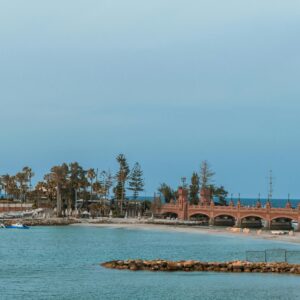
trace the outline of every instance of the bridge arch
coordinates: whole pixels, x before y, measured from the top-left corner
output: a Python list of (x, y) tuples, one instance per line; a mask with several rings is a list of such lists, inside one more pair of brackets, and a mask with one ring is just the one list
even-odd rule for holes
[(283, 215), (279, 214), (281, 215), (272, 216), (271, 221), (273, 221), (273, 220), (282, 218), (289, 219), (292, 221), (297, 221), (297, 218), (295, 218), (289, 215)]
[(219, 226), (234, 226), (236, 221), (236, 217), (230, 214), (225, 213), (221, 213), (214, 216), (214, 225)]
[(226, 216), (230, 217), (234, 219), (236, 219), (236, 215), (235, 214), (223, 212), (224, 213), (218, 213), (214, 215), (214, 218), (221, 216)]
[(176, 218), (174, 219), (178, 218), (178, 213), (173, 211), (165, 211), (167, 212), (163, 212), (162, 214), (164, 218)]
[(292, 222), (294, 219), (294, 218), (290, 216), (286, 216), (282, 215), (284, 216), (277, 216), (272, 218), (270, 222), (270, 229), (277, 230), (292, 230), (293, 228)]
[(259, 218), (263, 220), (267, 220), (266, 216), (264, 214), (256, 213), (243, 213), (245, 214), (241, 214), (240, 217), (242, 219), (246, 218), (253, 217)]
[(208, 214), (200, 212), (194, 212), (189, 214), (189, 218), (198, 216), (201, 217), (201, 216), (205, 217), (209, 219), (210, 217)]
[(241, 217), (241, 227), (244, 228), (260, 228), (264, 227), (265, 223), (267, 222), (266, 218), (262, 215), (258, 214), (246, 214)]
[(189, 216), (189, 220), (194, 221), (198, 221), (202, 223), (200, 224), (207, 225), (209, 224), (210, 217), (207, 214), (201, 213), (191, 213)]

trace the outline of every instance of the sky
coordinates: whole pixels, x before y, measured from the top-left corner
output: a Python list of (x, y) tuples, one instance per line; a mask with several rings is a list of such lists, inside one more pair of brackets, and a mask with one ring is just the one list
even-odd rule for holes
[(268, 170), (274, 170), (274, 197), (285, 198), (289, 192), (292, 198), (300, 198), (300, 141), (299, 137), (300, 95), (300, 2), (295, 0), (286, 1), (272, 0), (218, 0), (154, 0), (150, 1), (130, 0), (53, 0), (49, 1), (31, 0), (0, 1), (0, 174), (17, 172), (25, 165), (30, 165), (36, 174), (35, 181), (40, 180), (51, 167), (66, 162), (77, 161), (84, 166), (115, 171), (117, 167), (115, 158), (120, 152), (125, 154), (131, 166), (137, 161), (142, 165), (146, 184), (144, 195), (152, 195), (162, 181), (176, 188), (180, 183), (181, 176), (189, 179), (193, 171), (199, 171), (201, 161), (207, 160), (216, 173), (214, 183), (223, 186), (235, 196), (239, 193), (244, 197), (268, 196)]

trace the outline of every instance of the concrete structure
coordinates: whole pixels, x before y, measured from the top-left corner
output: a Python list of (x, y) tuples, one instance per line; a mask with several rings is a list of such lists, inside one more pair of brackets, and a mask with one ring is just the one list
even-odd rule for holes
[(178, 188), (178, 198), (176, 202), (165, 204), (158, 208), (157, 213), (167, 216), (175, 217), (182, 220), (189, 220), (195, 217), (201, 217), (211, 225), (215, 224), (216, 219), (224, 218), (228, 218), (232, 219), (236, 227), (242, 227), (243, 223), (252, 222), (259, 224), (259, 221), (265, 228), (270, 229), (274, 221), (277, 225), (282, 219), (282, 223), (295, 221), (298, 222), (298, 226), (297, 230), (300, 230), (300, 205), (294, 210), (288, 202), (285, 208), (272, 208), (269, 201), (263, 209), (259, 201), (255, 207), (245, 207), (241, 205), (240, 200), (235, 206), (232, 201), (228, 206), (216, 206), (210, 198), (210, 202), (208, 205), (208, 192), (200, 192), (200, 201), (198, 205), (190, 205), (188, 201), (188, 192), (182, 188)]

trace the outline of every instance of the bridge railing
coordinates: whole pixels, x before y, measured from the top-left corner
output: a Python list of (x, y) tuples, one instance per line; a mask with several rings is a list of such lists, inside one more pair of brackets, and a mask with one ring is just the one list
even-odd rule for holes
[(298, 209), (288, 208), (280, 208), (272, 207), (268, 209), (269, 208), (264, 207), (244, 206), (239, 206), (241, 207), (235, 206), (221, 206), (201, 205), (189, 205), (188, 208), (192, 210), (201, 209), (212, 210), (210, 209), (217, 210), (227, 210), (238, 211), (236, 210), (245, 211), (265, 211), (269, 210), (270, 212), (287, 213), (298, 213), (299, 210)]
[(168, 209), (166, 208), (174, 209), (172, 208), (176, 208), (180, 207), (176, 204), (170, 204), (168, 203), (161, 206), (161, 208)]

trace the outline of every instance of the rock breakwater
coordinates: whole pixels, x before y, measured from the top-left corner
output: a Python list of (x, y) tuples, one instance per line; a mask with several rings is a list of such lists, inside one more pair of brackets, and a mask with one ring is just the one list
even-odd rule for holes
[(261, 273), (273, 273), (296, 274), (300, 275), (300, 264), (292, 264), (281, 262), (255, 262), (241, 261), (219, 262), (205, 262), (194, 260), (181, 261), (155, 260), (149, 260), (135, 259), (133, 260), (116, 260), (102, 263), (101, 265), (106, 268), (122, 270), (141, 271), (139, 270), (152, 271), (169, 271), (171, 272), (178, 271), (195, 272), (193, 271), (206, 272), (216, 272)]
[(16, 223), (21, 223), (28, 226), (63, 226), (73, 224), (80, 223), (80, 221), (75, 219), (59, 218), (46, 218), (44, 219), (5, 219), (1, 221), (0, 220), (0, 224), (2, 222), (6, 225), (10, 225)]

